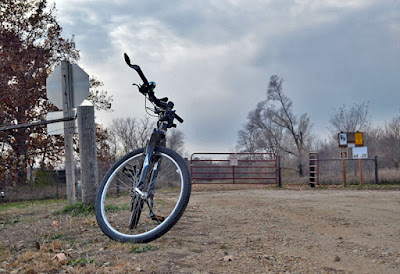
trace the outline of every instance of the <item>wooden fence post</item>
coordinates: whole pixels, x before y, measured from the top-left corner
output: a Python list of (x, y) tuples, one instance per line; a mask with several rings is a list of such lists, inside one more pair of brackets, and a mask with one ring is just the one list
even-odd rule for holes
[(345, 159), (342, 159), (342, 172), (343, 182), (343, 186), (346, 187), (346, 168)]
[(376, 156), (374, 157), (375, 169), (375, 183), (378, 184), (379, 184), (378, 171), (378, 156)]
[(78, 107), (78, 119), (79, 141), (79, 150), (81, 162), (81, 172), (82, 194), (82, 203), (87, 205), (90, 204), (94, 205), (96, 196), (96, 192), (98, 187), (98, 170), (96, 148), (96, 129), (94, 119), (94, 109), (93, 105), (82, 105)]

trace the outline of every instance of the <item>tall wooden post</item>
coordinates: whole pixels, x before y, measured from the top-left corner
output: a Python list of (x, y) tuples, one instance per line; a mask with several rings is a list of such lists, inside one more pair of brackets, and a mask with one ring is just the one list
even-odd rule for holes
[(346, 170), (345, 159), (342, 159), (342, 165), (343, 181), (343, 186), (346, 187)]
[(362, 160), (360, 157), (359, 161), (359, 165), (360, 181), (360, 187), (363, 187), (363, 173), (362, 164)]
[[(64, 121), (64, 135), (65, 157), (66, 184), (68, 204), (72, 204), (75, 203), (75, 164), (73, 152), (73, 135), (75, 126), (74, 121)], [(73, 116), (73, 110), (72, 106), (73, 102), (73, 94), (71, 80), (72, 78), (70, 68), (70, 63), (67, 61), (62, 61), (61, 66), (62, 78), (62, 82), (63, 114), (64, 118)]]
[(81, 171), (82, 193), (82, 204), (95, 204), (96, 193), (98, 186), (98, 170), (96, 148), (96, 130), (94, 116), (94, 109), (93, 105), (82, 105), (78, 107), (78, 119), (79, 141), (79, 150), (81, 162)]

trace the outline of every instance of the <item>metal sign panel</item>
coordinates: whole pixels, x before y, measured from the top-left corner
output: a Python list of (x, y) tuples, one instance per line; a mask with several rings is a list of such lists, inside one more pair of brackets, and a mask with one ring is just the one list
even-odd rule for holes
[(76, 64), (71, 64), (72, 78), (72, 82), (73, 104), (72, 108), (77, 108), (89, 94), (89, 75), (82, 69)]
[[(64, 133), (64, 122), (56, 122), (58, 123), (47, 124), (47, 135), (63, 135)], [(53, 120), (63, 118), (63, 111), (56, 111), (54, 112), (48, 112), (47, 115), (46, 120)], [(75, 120), (75, 126), (73, 132), (73, 133), (77, 133), (77, 129), (78, 125), (77, 124), (77, 120)], [(74, 115), (76, 115), (76, 110), (74, 110)]]
[(62, 80), (61, 65), (58, 65), (51, 74), (47, 77), (46, 82), (46, 89), (47, 97), (57, 108), (61, 109), (63, 108), (62, 89)]
[(355, 147), (351, 150), (353, 150), (353, 159), (367, 159), (368, 157), (368, 151), (367, 147)]
[[(72, 64), (70, 65), (72, 92), (72, 96), (73, 100), (72, 107), (75, 108), (79, 106), (82, 102), (89, 94), (89, 75), (84, 71), (76, 64)], [(50, 101), (59, 109), (63, 109), (63, 93), (62, 88), (63, 74), (61, 70), (61, 65), (58, 65), (46, 80), (46, 84), (47, 96)]]

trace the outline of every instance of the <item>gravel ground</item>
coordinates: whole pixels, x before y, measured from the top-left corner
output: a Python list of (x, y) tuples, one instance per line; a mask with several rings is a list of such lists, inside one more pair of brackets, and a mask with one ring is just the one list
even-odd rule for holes
[[(149, 244), (140, 245), (115, 243), (104, 236), (96, 225), (94, 216), (74, 217), (67, 215), (52, 215), (52, 211), (62, 208), (63, 204), (37, 206), (33, 209), (11, 210), (0, 212), (0, 273), (148, 273), (400, 273), (400, 192), (396, 190), (318, 189), (297, 190), (264, 188), (256, 189), (199, 191), (195, 188), (186, 212), (176, 226), (163, 237)], [(60, 252), (67, 256), (67, 261), (63, 262), (53, 257)]]

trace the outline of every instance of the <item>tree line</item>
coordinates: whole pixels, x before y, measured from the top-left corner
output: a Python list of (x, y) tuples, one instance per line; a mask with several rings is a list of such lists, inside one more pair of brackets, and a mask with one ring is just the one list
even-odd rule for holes
[[(0, 5), (0, 113), (0, 125), (11, 125), (24, 124), (45, 119), (48, 112), (58, 110), (46, 97), (46, 79), (53, 69), (63, 60), (78, 62), (80, 55), (73, 38), (63, 38), (62, 33), (62, 27), (57, 23), (55, 5), (49, 5), (46, 0), (1, 0)], [(43, 126), (0, 131), (0, 182), (2, 186), (9, 185), (22, 185), (29, 181), (28, 170), (38, 166), (46, 170), (52, 170), (63, 165), (64, 142), (62, 136), (47, 135), (47, 128)], [(152, 124), (149, 119), (120, 118), (113, 121), (111, 126), (107, 128), (96, 123), (96, 141), (100, 170), (103, 174), (116, 158), (129, 151), (144, 145), (152, 129)], [(103, 83), (94, 76), (90, 76), (90, 93), (88, 98), (97, 110), (111, 111), (113, 98), (103, 88)], [(183, 133), (176, 130), (169, 133), (171, 137), (168, 145), (178, 150), (183, 150)], [(79, 153), (78, 136), (74, 136), (74, 150)]]
[(273, 152), (281, 156), (285, 168), (295, 171), (300, 177), (304, 176), (309, 152), (314, 151), (319, 152), (321, 157), (327, 159), (339, 159), (338, 132), (353, 132), (360, 131), (364, 133), (364, 142), (368, 148), (369, 157), (379, 156), (380, 168), (399, 168), (400, 162), (400, 115), (395, 116), (390, 120), (381, 125), (372, 125), (369, 113), (369, 102), (354, 103), (353, 105), (343, 105), (331, 110), (328, 128), (331, 136), (323, 140), (313, 134), (311, 120), (307, 113), (296, 114), (293, 109), (293, 102), (285, 93), (283, 87), (283, 79), (276, 75), (272, 75), (269, 80), (265, 99), (259, 102), (255, 108), (249, 112), (246, 122), (238, 132), (237, 150), (245, 152)]

